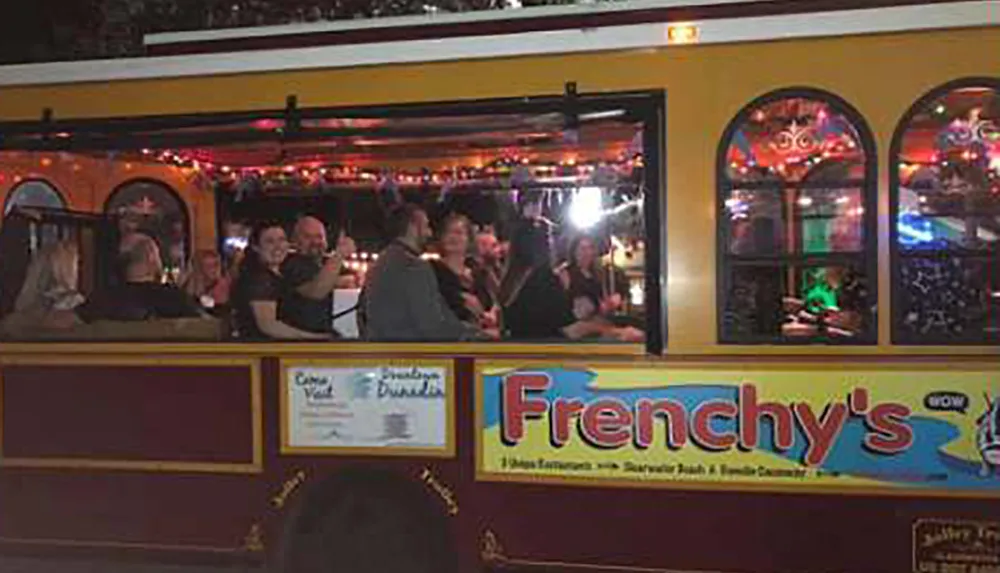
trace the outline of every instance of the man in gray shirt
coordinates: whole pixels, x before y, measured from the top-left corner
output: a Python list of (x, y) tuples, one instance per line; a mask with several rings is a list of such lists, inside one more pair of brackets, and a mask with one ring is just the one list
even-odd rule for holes
[(361, 303), (363, 329), (366, 337), (373, 341), (449, 341), (482, 339), (487, 337), (476, 326), (460, 321), (447, 306), (439, 290), (433, 269), (421, 256), (432, 233), (427, 213), (421, 207), (406, 203), (391, 214), (388, 228), (394, 240), (380, 255), (376, 264), (369, 272)]

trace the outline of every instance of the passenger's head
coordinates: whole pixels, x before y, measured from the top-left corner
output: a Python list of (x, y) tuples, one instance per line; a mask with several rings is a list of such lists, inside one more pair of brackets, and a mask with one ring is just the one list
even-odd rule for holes
[(132, 234), (138, 232), (141, 226), (141, 217), (137, 215), (129, 213), (127, 213), (119, 219), (118, 228), (122, 236), (127, 236)]
[(569, 258), (570, 265), (579, 268), (591, 268), (597, 263), (598, 251), (595, 241), (591, 237), (584, 235), (580, 235), (573, 239), (570, 245)]
[(541, 221), (523, 221), (515, 230), (510, 242), (509, 261), (510, 268), (527, 268), (531, 269), (552, 264), (552, 241), (551, 232), (548, 225)]
[(321, 257), (328, 251), (328, 245), (326, 229), (321, 220), (311, 216), (306, 216), (299, 219), (296, 223), (293, 234), (292, 241), (300, 253), (312, 257)]
[(254, 227), (249, 240), (249, 248), (256, 263), (271, 270), (276, 269), (283, 263), (289, 252), (289, 245), (284, 228), (277, 222), (265, 222)]
[(206, 279), (212, 281), (219, 280), (222, 276), (223, 271), (221, 257), (217, 251), (207, 250), (199, 250), (196, 254), (193, 261), (194, 271)]
[(475, 254), (478, 260), (488, 264), (494, 264), (501, 259), (500, 246), (499, 242), (495, 234), (491, 231), (481, 231), (476, 235), (475, 242)]
[(78, 290), (78, 278), (79, 256), (76, 244), (69, 242), (60, 242), (43, 247), (33, 258), (29, 267), (20, 293), (15, 304), (15, 309), (19, 311), (26, 311), (37, 307), (44, 295), (56, 292)]
[(517, 201), (518, 203), (518, 210), (522, 218), (533, 219), (539, 218), (543, 215), (544, 209), (543, 205), (544, 199), (544, 193), (536, 189), (530, 189), (519, 193)]
[(195, 297), (199, 297), (223, 279), (224, 273), (223, 264), (221, 256), (216, 250), (198, 250), (192, 258), (186, 273), (181, 277), (180, 286), (189, 294)]
[(419, 206), (411, 203), (405, 203), (394, 210), (390, 215), (388, 228), (391, 239), (402, 241), (419, 250), (423, 249), (432, 236), (432, 232), (428, 216), (425, 210)]
[(159, 282), (162, 278), (164, 269), (159, 247), (154, 239), (148, 235), (141, 233), (133, 233), (123, 238), (119, 246), (119, 255), (120, 267), (126, 282)]
[(468, 252), (470, 223), (467, 217), (460, 214), (449, 214), (441, 223), (439, 227), (438, 241), (442, 256), (455, 256), (460, 255), (464, 256)]

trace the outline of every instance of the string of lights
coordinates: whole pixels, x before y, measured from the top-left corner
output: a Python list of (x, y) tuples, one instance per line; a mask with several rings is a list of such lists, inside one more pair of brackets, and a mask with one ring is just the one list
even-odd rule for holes
[(215, 163), (194, 153), (170, 150), (156, 151), (145, 149), (141, 151), (145, 158), (203, 174), (216, 184), (237, 185), (251, 180), (264, 186), (309, 186), (321, 183), (340, 184), (370, 184), (389, 181), (399, 185), (434, 185), (464, 182), (505, 179), (514, 181), (563, 179), (578, 180), (595, 177), (602, 171), (628, 176), (644, 166), (642, 154), (624, 156), (612, 161), (581, 161), (570, 157), (559, 162), (539, 162), (527, 157), (507, 156), (483, 164), (459, 165), (443, 169), (389, 169), (353, 166), (336, 163), (312, 162), (305, 164), (292, 164), (277, 166), (233, 166)]

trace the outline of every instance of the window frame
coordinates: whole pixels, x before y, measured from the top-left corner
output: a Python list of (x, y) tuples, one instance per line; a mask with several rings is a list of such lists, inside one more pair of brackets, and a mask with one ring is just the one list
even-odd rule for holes
[(6, 217), (14, 208), (29, 209), (50, 209), (50, 207), (26, 206), (16, 205), (12, 203), (18, 191), (24, 186), (28, 184), (37, 183), (43, 184), (57, 196), (61, 204), (61, 209), (69, 209), (71, 205), (67, 202), (66, 197), (52, 181), (43, 177), (29, 177), (21, 180), (14, 184), (7, 193), (3, 201), (1, 217)]
[(159, 187), (175, 200), (179, 204), (185, 230), (184, 245), (184, 264), (189, 261), (193, 253), (193, 228), (191, 214), (191, 207), (183, 197), (175, 188), (165, 181), (150, 177), (135, 177), (121, 182), (113, 188), (106, 198), (101, 208), (101, 214), (114, 218), (118, 218), (118, 214), (110, 210), (112, 202), (119, 194), (133, 185), (140, 184), (153, 185)]
[[(665, 89), (625, 90), (613, 92), (578, 93), (575, 82), (567, 82), (563, 95), (538, 95), (470, 100), (450, 100), (380, 105), (298, 107), (298, 96), (288, 95), (285, 107), (256, 110), (128, 117), (56, 119), (52, 109), (44, 109), (40, 120), (0, 121), (0, 151), (87, 152), (227, 144), (275, 140), (287, 142), (307, 140), (334, 136), (329, 130), (303, 128), (302, 120), (334, 118), (408, 118), (530, 113), (534, 114), (559, 113), (564, 115), (568, 125), (584, 113), (624, 108), (643, 119), (643, 134), (644, 154), (643, 184), (647, 190), (643, 212), (645, 249), (644, 276), (646, 299), (646, 342), (641, 345), (613, 345), (632, 347), (651, 355), (662, 355), (666, 348), (667, 327), (666, 312), (666, 178), (665, 173), (667, 93)], [(227, 132), (172, 133), (163, 131), (187, 128), (212, 128), (258, 120), (278, 120), (283, 122), (280, 128), (272, 130), (234, 130)], [(481, 344), (484, 350), (509, 346), (544, 349), (553, 347), (574, 348), (609, 347), (602, 343), (584, 344), (562, 341), (526, 343), (505, 340)], [(256, 343), (250, 341), (226, 339), (211, 344), (284, 344), (315, 345), (305, 341), (276, 340)], [(182, 200), (187, 210), (190, 237), (191, 208)], [(362, 345), (377, 344), (364, 341), (345, 341)], [(418, 345), (441, 346), (432, 341)], [(405, 347), (411, 343), (385, 343)], [(114, 344), (113, 340), (102, 341), (96, 344)]]
[[(716, 321), (717, 343), (724, 346), (753, 345), (802, 346), (819, 344), (834, 346), (873, 346), (878, 344), (878, 155), (876, 141), (871, 128), (861, 112), (842, 97), (822, 89), (805, 86), (792, 86), (769, 91), (744, 104), (727, 124), (720, 137), (716, 155), (716, 181), (715, 186), (716, 212)], [(861, 152), (865, 156), (863, 181), (852, 179), (844, 180), (843, 189), (860, 189), (864, 211), (862, 222), (862, 249), (857, 253), (840, 253), (834, 252), (818, 254), (796, 253), (747, 258), (769, 259), (767, 263), (778, 269), (793, 265), (804, 268), (834, 265), (847, 260), (860, 260), (866, 275), (868, 307), (874, 309), (869, 330), (861, 336), (851, 338), (820, 335), (791, 338), (781, 334), (771, 335), (734, 336), (726, 332), (724, 317), (730, 290), (733, 254), (729, 253), (726, 202), (729, 192), (742, 187), (728, 176), (728, 154), (736, 133), (752, 116), (757, 109), (786, 99), (805, 99), (823, 102), (832, 110), (846, 118), (857, 133)], [(829, 184), (772, 185), (783, 193), (788, 189), (816, 187), (831, 188)]]
[[(904, 258), (927, 259), (939, 258), (954, 252), (937, 250), (917, 251), (910, 257), (905, 257), (899, 244), (898, 220), (900, 213), (900, 194), (901, 180), (899, 172), (903, 140), (914, 117), (926, 109), (932, 103), (952, 91), (974, 87), (992, 89), (1000, 96), (1000, 76), (970, 76), (956, 79), (936, 86), (925, 92), (911, 104), (897, 122), (893, 132), (888, 156), (889, 184), (888, 194), (889, 202), (890, 303), (890, 337), (892, 345), (905, 346), (945, 346), (964, 347), (991, 346), (997, 343), (984, 338), (980, 340), (965, 340), (941, 336), (907, 336), (902, 331), (902, 295), (901, 290), (902, 262)], [(983, 258), (989, 261), (989, 253), (979, 255), (972, 254), (962, 258), (971, 259)]]

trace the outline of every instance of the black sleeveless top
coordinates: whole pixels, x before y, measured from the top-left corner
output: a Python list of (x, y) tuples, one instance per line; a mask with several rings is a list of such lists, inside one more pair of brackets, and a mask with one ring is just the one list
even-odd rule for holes
[(569, 277), (569, 285), (568, 292), (570, 300), (575, 300), (579, 298), (588, 298), (593, 304), (595, 309), (600, 308), (601, 301), (604, 297), (604, 290), (599, 276), (595, 276), (587, 277), (576, 265), (570, 265), (567, 269)]

